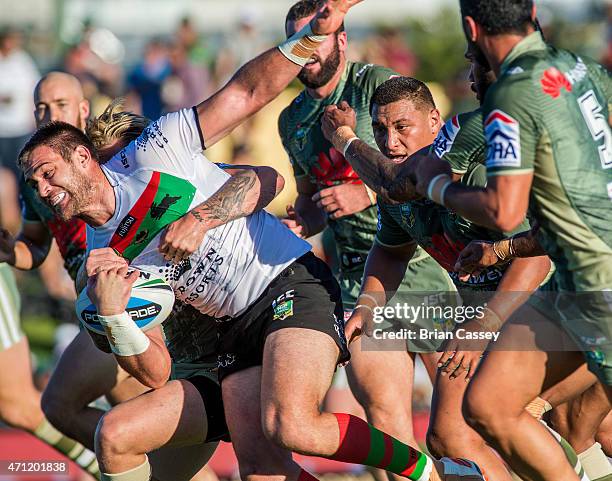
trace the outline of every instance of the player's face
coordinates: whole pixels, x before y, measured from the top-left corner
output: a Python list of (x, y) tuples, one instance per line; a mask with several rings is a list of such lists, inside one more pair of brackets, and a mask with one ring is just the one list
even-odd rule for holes
[(35, 97), (35, 116), (37, 128), (51, 121), (62, 121), (70, 124), (84, 131), (86, 120), (89, 114), (89, 107), (87, 102), (82, 96), (82, 92), (76, 90), (72, 84), (61, 79), (55, 78), (44, 81), (37, 90)]
[(432, 143), (436, 136), (441, 124), (439, 112), (435, 109), (418, 108), (411, 100), (400, 100), (383, 106), (373, 105), (372, 116), (372, 124), (375, 140), (380, 151), (395, 163), (402, 163), (411, 155)]
[(49, 147), (44, 145), (34, 149), (23, 166), (24, 175), (26, 180), (38, 193), (42, 201), (52, 209), (57, 216), (66, 221), (81, 213), (88, 204), (91, 191), (89, 177), (82, 172), (76, 159), (76, 154), (68, 161), (64, 160), (62, 156)]
[(487, 90), (496, 80), (495, 74), (491, 69), (484, 65), (479, 60), (479, 56), (474, 52), (473, 48), (468, 47), (465, 56), (471, 64), (469, 78), (470, 83), (471, 81), (471, 89), (475, 94), (481, 104), (484, 100)]
[[(329, 83), (337, 72), (340, 66), (345, 44), (345, 33), (341, 33), (337, 35), (329, 35), (327, 39), (320, 45), (310, 60), (298, 75), (299, 80), (308, 88), (317, 89)], [(288, 22), (286, 28), (288, 36), (291, 36), (304, 27), (310, 20), (312, 16), (292, 22)]]

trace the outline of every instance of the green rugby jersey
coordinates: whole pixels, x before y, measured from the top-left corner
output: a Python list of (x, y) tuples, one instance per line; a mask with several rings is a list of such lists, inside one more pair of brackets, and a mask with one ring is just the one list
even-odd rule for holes
[(514, 47), (501, 66), (501, 74), (487, 94), (483, 110), (485, 134), (488, 146), (486, 165), (489, 176), (510, 175), (534, 172), (530, 198), (530, 214), (539, 224), (540, 243), (556, 264), (559, 288), (571, 291), (593, 291), (612, 287), (612, 132), (608, 123), (612, 98), (612, 82), (609, 73), (592, 60), (546, 45), (538, 32), (527, 37)]
[[(527, 220), (512, 233), (505, 233), (488, 230), (461, 217), (452, 211), (429, 200), (425, 199), (406, 203), (393, 205), (379, 202), (379, 220), (376, 241), (383, 245), (396, 246), (415, 241), (427, 251), (450, 275), (458, 289), (485, 290), (495, 290), (508, 264), (490, 267), (477, 276), (471, 276), (467, 282), (460, 281), (454, 270), (454, 265), (460, 252), (471, 240), (498, 240), (518, 232), (530, 229)], [(483, 164), (485, 156), (486, 145), (482, 128), (482, 111), (478, 109), (472, 112), (456, 115), (442, 127), (431, 148), (431, 152), (436, 156), (449, 162), (453, 172), (462, 175), (462, 184), (481, 187), (486, 184), (486, 169)]]
[[(378, 86), (397, 74), (389, 69), (371, 64), (356, 63), (348, 61), (343, 75), (335, 90), (325, 99), (313, 99), (305, 90), (283, 111), (279, 119), (279, 132), (297, 178), (306, 177), (320, 189), (344, 183), (363, 184), (357, 174), (343, 156), (324, 136), (321, 127), (321, 118), (327, 106), (337, 104), (344, 100), (355, 110), (357, 118), (356, 133), (363, 141), (376, 148), (369, 109), (371, 97)], [(335, 220), (329, 220), (329, 225), (334, 234), (341, 270), (340, 282), (345, 306), (351, 309), (360, 291), (365, 260), (375, 238), (377, 222), (376, 205), (357, 213)], [(425, 292), (446, 291), (452, 288), (445, 273), (422, 249), (418, 249), (409, 267), (407, 275), (398, 292), (420, 291)]]
[[(356, 63), (347, 61), (345, 72), (335, 90), (325, 99), (313, 99), (305, 90), (283, 111), (279, 119), (279, 133), (294, 169), (296, 178), (306, 177), (321, 190), (328, 187), (345, 183), (363, 184), (351, 166), (324, 136), (321, 127), (321, 118), (327, 106), (337, 104), (344, 100), (355, 110), (357, 117), (356, 135), (371, 146), (376, 147), (373, 135), (369, 110), (370, 100), (377, 87), (396, 73), (389, 69), (371, 64)], [(372, 206), (355, 214), (335, 220), (329, 219), (329, 225), (333, 232), (342, 266), (347, 268), (346, 255), (356, 254), (365, 257), (370, 250), (376, 230), (376, 207)]]

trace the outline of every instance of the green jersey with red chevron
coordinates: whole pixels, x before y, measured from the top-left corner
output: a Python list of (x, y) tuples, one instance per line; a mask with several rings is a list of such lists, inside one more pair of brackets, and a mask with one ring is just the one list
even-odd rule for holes
[(508, 176), (533, 173), (530, 201), (530, 214), (539, 224), (540, 243), (555, 263), (557, 284), (564, 291), (594, 291), (612, 288), (612, 132), (608, 123), (612, 98), (612, 81), (608, 72), (592, 60), (546, 45), (539, 33), (535, 32), (518, 43), (504, 61), (498, 81), (488, 91), (483, 108), (485, 134), (488, 146), (486, 163), (488, 176)]
[[(327, 98), (315, 99), (304, 90), (282, 113), (279, 119), (279, 133), (294, 169), (296, 178), (306, 177), (320, 189), (345, 183), (364, 184), (340, 152), (336, 150), (323, 134), (321, 127), (321, 118), (327, 106), (338, 104), (345, 99), (355, 111), (357, 118), (356, 133), (358, 137), (372, 146), (376, 146), (373, 135), (369, 110), (371, 97), (378, 86), (396, 74), (390, 69), (370, 64), (347, 62), (345, 71), (337, 87)], [(329, 225), (333, 232), (340, 255), (352, 253), (367, 256), (376, 231), (376, 207), (372, 206), (354, 214), (335, 220), (329, 220)]]
[(173, 288), (177, 299), (196, 308), (200, 312), (217, 318), (240, 315), (259, 297), (267, 286), (285, 267), (310, 250), (310, 245), (293, 234), (274, 217), (263, 211), (209, 230), (199, 248), (187, 259), (178, 264), (166, 262), (158, 249), (162, 231), (166, 226), (206, 200), (226, 182), (229, 175), (202, 155), (202, 137), (195, 109), (186, 109), (167, 115), (150, 124), (141, 136), (100, 167), (114, 190), (116, 203), (114, 216), (101, 227), (87, 227), (88, 250), (109, 246), (130, 261), (132, 266), (162, 276)]
[[(355, 110), (357, 119), (355, 131), (359, 138), (376, 148), (369, 109), (372, 96), (379, 85), (397, 74), (390, 69), (371, 64), (349, 62), (338, 85), (330, 95), (323, 99), (314, 99), (305, 90), (283, 111), (279, 119), (279, 133), (294, 169), (296, 178), (306, 177), (321, 190), (328, 187), (345, 183), (364, 184), (340, 152), (336, 150), (323, 134), (321, 127), (321, 118), (327, 105), (337, 105), (344, 100)], [(329, 221), (329, 225), (333, 232), (340, 262), (341, 276), (340, 280), (345, 306), (352, 307), (359, 292), (365, 260), (376, 235), (377, 215), (376, 206), (372, 206), (352, 215)], [(403, 289), (426, 291), (448, 290), (448, 277), (426, 253), (419, 249), (414, 258), (415, 273), (401, 285)]]
[[(390, 205), (379, 202), (379, 221), (376, 241), (381, 244), (395, 246), (417, 241), (449, 274), (459, 290), (495, 290), (509, 264), (492, 266), (484, 270), (478, 275), (471, 276), (467, 281), (461, 281), (454, 269), (458, 255), (471, 240), (498, 240), (518, 232), (530, 229), (527, 220), (512, 233), (505, 233), (488, 230), (459, 216), (454, 212), (429, 200), (420, 200), (401, 204)], [(486, 169), (484, 165), (486, 145), (482, 128), (482, 111), (478, 109), (474, 111), (453, 116), (440, 130), (431, 148), (432, 154), (449, 162), (453, 172), (462, 175), (462, 184), (479, 188), (486, 184)]]

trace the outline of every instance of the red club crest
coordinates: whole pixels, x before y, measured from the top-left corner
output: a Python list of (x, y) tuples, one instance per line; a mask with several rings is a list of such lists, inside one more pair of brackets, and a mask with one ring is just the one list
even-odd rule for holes
[(312, 166), (312, 171), (320, 185), (331, 186), (341, 183), (362, 183), (357, 174), (339, 151), (332, 147), (329, 151), (329, 155), (322, 151), (318, 157), (318, 165)]
[(572, 85), (563, 73), (553, 66), (545, 71), (541, 79), (541, 83), (544, 92), (554, 98), (560, 97), (561, 88), (565, 88), (568, 92), (572, 92)]

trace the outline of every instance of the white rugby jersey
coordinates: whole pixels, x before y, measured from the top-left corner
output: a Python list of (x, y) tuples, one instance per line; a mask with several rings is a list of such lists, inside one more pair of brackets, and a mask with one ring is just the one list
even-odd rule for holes
[(263, 210), (208, 231), (199, 249), (179, 264), (168, 263), (158, 251), (159, 240), (165, 227), (207, 199), (227, 181), (229, 175), (205, 157), (202, 152), (203, 141), (194, 109), (185, 109), (162, 117), (148, 126), (142, 135), (102, 166), (103, 171), (114, 189), (116, 204), (115, 214), (105, 225), (95, 228), (88, 226), (87, 231), (88, 250), (110, 246), (130, 261), (133, 267), (163, 276), (173, 288), (177, 299), (192, 305), (201, 312), (216, 317), (240, 315), (259, 297), (267, 286), (285, 267), (310, 250), (310, 244), (296, 236), (273, 216)]

